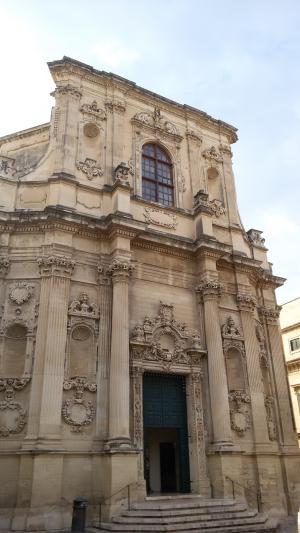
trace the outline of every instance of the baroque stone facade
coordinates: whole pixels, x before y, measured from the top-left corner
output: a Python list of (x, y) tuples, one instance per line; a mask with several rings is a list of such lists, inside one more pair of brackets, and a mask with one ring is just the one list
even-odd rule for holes
[(69, 528), (74, 497), (85, 496), (89, 502), (89, 523), (97, 525), (100, 501), (107, 520), (121, 509), (129, 486), (132, 500), (141, 501), (148, 491), (166, 491), (159, 467), (158, 444), (168, 444), (174, 452), (174, 490), (191, 492), (207, 497), (232, 497), (232, 483), (237, 482), (240, 496), (246, 496), (250, 507), (258, 494), (263, 511), (282, 516), (296, 512), (299, 495), (299, 451), (293, 425), (279, 328), (275, 289), (285, 281), (272, 274), (260, 230), (244, 230), (237, 209), (231, 146), (237, 139), (236, 128), (187, 106), (182, 106), (139, 87), (122, 78), (101, 72), (68, 58), (48, 64), (56, 86), (54, 93), (55, 103), (50, 123), (0, 138), (1, 211), (0, 280), (0, 450), (1, 492), (0, 528), (28, 531)]

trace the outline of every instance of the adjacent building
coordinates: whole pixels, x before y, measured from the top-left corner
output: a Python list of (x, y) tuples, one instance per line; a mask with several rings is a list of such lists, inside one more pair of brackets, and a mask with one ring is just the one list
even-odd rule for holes
[(293, 409), (294, 417), (299, 444), (300, 446), (300, 298), (297, 298), (282, 305), (282, 309), (280, 315), (280, 320), (283, 343), (288, 375), (288, 379), (290, 387), (292, 405)]
[(125, 79), (65, 57), (48, 65), (56, 86), (50, 122), (0, 138), (0, 275), (1, 320), (0, 329), (0, 470), (1, 528), (32, 531), (70, 527), (73, 499), (81, 495), (89, 500), (88, 524), (98, 523), (100, 501), (106, 521), (119, 512), (129, 489), (131, 501), (142, 501), (148, 493), (187, 493), (222, 498), (245, 497), (250, 507), (259, 504), (270, 515), (283, 516), (297, 512), (300, 491), (298, 442), (293, 424), (275, 293), (275, 289), (285, 281), (272, 273), (262, 232), (254, 229), (245, 231), (238, 212), (230, 146), (237, 141), (236, 128), (197, 109), (168, 100)]

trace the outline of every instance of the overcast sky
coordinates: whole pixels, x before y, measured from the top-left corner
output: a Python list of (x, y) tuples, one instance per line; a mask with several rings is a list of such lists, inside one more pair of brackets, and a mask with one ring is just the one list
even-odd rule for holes
[(233, 146), (235, 174), (240, 212), (246, 229), (253, 227), (264, 231), (270, 261), (274, 263), (274, 273), (288, 278), (285, 286), (277, 291), (278, 302), (283, 303), (300, 295), (300, 185), (300, 0), (294, 0), (125, 0), (52, 0), (48, 2), (29, 0), (0, 0), (0, 46), (1, 62), (0, 105), (0, 136), (48, 121), (53, 100), (49, 95), (54, 86), (45, 62), (61, 58), (66, 55), (101, 69), (121, 75), (148, 89), (182, 103), (189, 104), (238, 127), (239, 141)]

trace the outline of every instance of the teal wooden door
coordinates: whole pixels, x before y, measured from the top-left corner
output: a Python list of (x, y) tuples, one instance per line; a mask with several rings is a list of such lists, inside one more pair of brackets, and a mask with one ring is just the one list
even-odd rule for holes
[(177, 429), (179, 434), (179, 454), (180, 470), (179, 475), (181, 492), (190, 492), (190, 486), (189, 459), (188, 447), (187, 418), (185, 377), (181, 376), (148, 373), (144, 374), (143, 389), (143, 406), (144, 428), (170, 428)]

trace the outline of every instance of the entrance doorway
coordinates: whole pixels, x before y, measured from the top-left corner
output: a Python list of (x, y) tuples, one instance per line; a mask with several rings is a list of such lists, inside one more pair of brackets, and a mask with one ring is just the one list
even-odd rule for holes
[(190, 492), (187, 424), (185, 378), (182, 376), (146, 373), (144, 377), (143, 390), (144, 422), (144, 471), (148, 493)]

